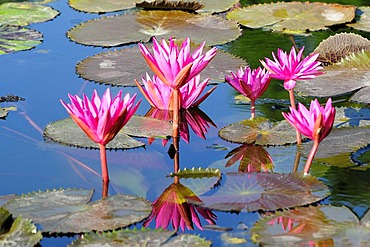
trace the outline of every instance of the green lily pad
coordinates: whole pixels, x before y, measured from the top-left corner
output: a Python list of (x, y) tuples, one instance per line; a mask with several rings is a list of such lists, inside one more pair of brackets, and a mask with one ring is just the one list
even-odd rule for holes
[(292, 144), (296, 142), (296, 135), (295, 131), (291, 125), (285, 120), (278, 122), (272, 122), (267, 119), (261, 118), (256, 118), (253, 120), (246, 120), (223, 127), (219, 132), (219, 136), (223, 139), (235, 143), (247, 144), (266, 145), (283, 145)]
[(328, 187), (314, 177), (309, 175), (305, 176), (297, 173), (290, 174), (264, 173), (227, 173), (223, 179), (224, 183), (221, 186), (216, 188), (214, 193), (210, 195), (201, 195), (199, 197), (202, 202), (190, 201), (190, 202), (212, 210), (229, 211), (249, 211), (266, 210), (270, 211), (285, 208), (290, 208), (303, 205), (307, 205), (321, 200), (330, 194)]
[(346, 24), (346, 25), (356, 29), (361, 30), (368, 32), (370, 31), (370, 7), (368, 6), (361, 6), (357, 8), (356, 13), (356, 22)]
[(16, 107), (12, 106), (10, 107), (8, 107), (4, 108), (0, 107), (0, 119), (5, 119), (9, 112), (10, 111), (16, 111), (17, 109)]
[(16, 196), (15, 194), (11, 194), (11, 195), (0, 196), (0, 207), (2, 207), (5, 203), (11, 199), (12, 199)]
[(289, 3), (285, 2), (277, 2), (279, 3), (261, 4), (253, 5), (235, 9), (227, 14), (227, 18), (238, 21), (240, 24), (250, 28), (263, 28), (281, 32), (299, 34), (304, 34), (308, 31), (326, 30), (329, 26), (341, 24), (354, 20), (356, 7), (355, 6), (334, 4), (329, 4), (317, 2), (313, 3), (305, 2), (293, 2)]
[(202, 167), (196, 168), (194, 167), (190, 169), (185, 168), (182, 170), (177, 171), (179, 172), (171, 173), (170, 176), (172, 177), (176, 176), (180, 178), (195, 178), (214, 177), (221, 177), (221, 173), (219, 169), (209, 168), (200, 168)]
[(134, 8), (136, 5), (140, 0), (127, 0), (123, 1), (119, 0), (111, 0), (107, 1), (95, 0), (69, 0), (68, 3), (73, 9), (80, 11), (92, 13), (102, 13), (118, 11), (126, 9)]
[(140, 229), (136, 229), (131, 230), (125, 229), (110, 232), (94, 233), (96, 232), (84, 234), (83, 237), (76, 240), (70, 245), (71, 247), (78, 246), (104, 246), (108, 247), (123, 246), (168, 246), (166, 247), (175, 246), (198, 246), (202, 247), (211, 246), (211, 242), (204, 239), (198, 236), (189, 234), (185, 234), (175, 235), (176, 232), (162, 229), (158, 229), (154, 230), (144, 228)]
[(94, 231), (92, 230), (102, 231), (120, 228), (139, 222), (147, 217), (151, 211), (151, 207), (149, 202), (141, 198), (129, 195), (119, 194), (101, 199), (101, 200), (93, 202), (89, 202), (93, 194), (93, 190), (85, 190), (81, 189), (67, 190), (61, 189), (42, 192), (36, 192), (21, 196), (7, 202), (5, 206), (13, 215), (17, 216), (21, 215), (30, 219), (35, 223), (40, 225), (43, 232), (62, 233), (76, 233)]
[(41, 33), (35, 30), (18, 26), (0, 25), (0, 54), (10, 53), (13, 52), (27, 50), (31, 49), (42, 42), (43, 37)]
[[(129, 48), (124, 48), (119, 50), (104, 52), (87, 58), (78, 63), (76, 67), (77, 72), (83, 79), (115, 86), (136, 86), (135, 79), (141, 84), (141, 77), (145, 76), (145, 73), (151, 71), (141, 54), (137, 45)], [(216, 55), (205, 69), (201, 73), (201, 79), (210, 78), (210, 83), (224, 82), (225, 75), (229, 73), (227, 69), (233, 67), (246, 66), (247, 64), (244, 60), (236, 57), (231, 54), (218, 50)], [(205, 47), (204, 52), (210, 49)]]
[(218, 16), (212, 15), (198, 15), (181, 11), (138, 11), (140, 12), (127, 13), (122, 15), (106, 16), (79, 24), (68, 31), (67, 36), (72, 40), (81, 44), (93, 46), (111, 47), (138, 42), (145, 42), (150, 40), (154, 36), (158, 39), (174, 37), (179, 39), (189, 37), (196, 43), (200, 43), (204, 41), (210, 46), (212, 45), (223, 44), (234, 40), (241, 35), (241, 30), (235, 21), (226, 20)]
[(172, 125), (167, 121), (157, 119), (149, 117), (145, 117), (133, 115), (127, 124), (123, 127), (122, 131), (128, 135), (133, 136), (140, 137), (153, 138), (157, 138), (166, 139), (172, 136)]
[[(64, 145), (74, 146), (82, 148), (95, 149), (99, 148), (97, 144), (92, 141), (74, 121), (70, 117), (65, 119), (59, 120), (48, 124), (44, 130), (44, 136), (55, 142), (60, 143)], [(107, 144), (106, 147), (108, 149), (128, 149), (137, 148), (145, 146), (145, 144), (132, 138), (126, 134), (122, 129), (112, 141)]]
[(311, 207), (299, 208), (287, 211), (279, 212), (271, 216), (266, 217), (256, 223), (252, 229), (252, 240), (262, 245), (266, 244), (276, 246), (305, 246), (314, 243), (320, 246), (340, 246), (344, 244), (348, 246), (365, 246), (370, 244), (370, 215), (369, 211), (360, 221), (347, 207), (336, 207), (328, 205), (321, 205), (317, 207)]
[(42, 235), (40, 231), (37, 231), (36, 227), (30, 220), (19, 217), (13, 220), (11, 214), (4, 208), (0, 206), (0, 246), (12, 247), (16, 247), (20, 246), (29, 247), (35, 246), (42, 238)]
[(0, 5), (0, 25), (5, 25), (26, 26), (35, 23), (45, 22), (50, 20), (56, 17), (60, 13), (51, 7), (37, 4), (23, 2), (20, 3), (5, 3)]

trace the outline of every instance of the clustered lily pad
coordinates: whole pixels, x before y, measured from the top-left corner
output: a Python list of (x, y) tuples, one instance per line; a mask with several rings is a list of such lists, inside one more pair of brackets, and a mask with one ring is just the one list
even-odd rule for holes
[(226, 20), (218, 16), (210, 15), (198, 15), (181, 11), (140, 11), (120, 15), (106, 16), (79, 24), (68, 31), (67, 35), (71, 40), (81, 44), (93, 46), (111, 47), (134, 43), (140, 41), (147, 42), (154, 36), (158, 39), (174, 37), (179, 39), (188, 37), (192, 37), (192, 41), (199, 43), (206, 41), (208, 46), (227, 43), (234, 40), (241, 35), (241, 30), (236, 22), (230, 20)]

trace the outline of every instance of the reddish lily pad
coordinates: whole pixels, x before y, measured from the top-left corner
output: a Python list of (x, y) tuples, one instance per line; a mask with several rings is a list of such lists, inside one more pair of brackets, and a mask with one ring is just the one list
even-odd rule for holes
[(139, 229), (132, 229), (134, 230), (125, 229), (108, 232), (96, 233), (95, 232), (84, 234), (83, 237), (76, 240), (72, 242), (71, 247), (78, 246), (149, 246), (162, 246), (166, 247), (191, 246), (207, 247), (211, 246), (211, 242), (205, 239), (195, 235), (187, 234), (180, 234), (175, 236), (176, 232), (162, 229), (157, 229), (153, 230), (145, 228)]
[(293, 2), (289, 3), (283, 2), (277, 2), (279, 3), (261, 4), (248, 6), (231, 11), (227, 14), (227, 18), (238, 21), (241, 24), (250, 28), (266, 28), (275, 31), (298, 34), (302, 34), (307, 33), (307, 30), (312, 31), (325, 30), (330, 26), (350, 22), (354, 19), (356, 7), (355, 6), (334, 4), (329, 4), (317, 2), (313, 3), (305, 2)]
[[(93, 149), (99, 149), (98, 145), (88, 138), (81, 128), (70, 118), (59, 120), (48, 124), (45, 128), (44, 132), (44, 136), (55, 142), (60, 143), (64, 145), (74, 146), (84, 148)], [(137, 148), (145, 146), (145, 144), (132, 138), (125, 133), (122, 129), (113, 140), (106, 145), (107, 149), (126, 149)]]
[(365, 246), (370, 244), (370, 215), (369, 211), (360, 221), (347, 207), (336, 207), (328, 205), (322, 205), (317, 207), (311, 207), (299, 208), (287, 211), (279, 212), (271, 216), (266, 217), (256, 223), (252, 229), (252, 240), (262, 245), (266, 244), (276, 246), (307, 246), (313, 243), (319, 246), (339, 246), (344, 244), (350, 246)]
[[(76, 67), (77, 72), (83, 79), (115, 86), (137, 86), (133, 79), (137, 79), (141, 83), (141, 78), (151, 71), (141, 54), (137, 45), (132, 47), (113, 51), (104, 52), (87, 58), (78, 63)], [(244, 60), (236, 57), (228, 53), (218, 50), (217, 54), (207, 67), (202, 71), (201, 76), (203, 79), (210, 78), (210, 83), (224, 82), (225, 75), (229, 73), (228, 68), (243, 66), (248, 65)], [(205, 47), (203, 51), (207, 51), (209, 48)], [(195, 44), (193, 47), (197, 47)]]
[(35, 30), (18, 26), (0, 25), (0, 54), (10, 53), (13, 52), (27, 50), (31, 49), (42, 42), (43, 37), (41, 33)]
[(219, 136), (223, 139), (235, 143), (247, 144), (268, 145), (283, 145), (292, 144), (296, 142), (296, 134), (294, 130), (290, 124), (285, 120), (278, 122), (272, 122), (267, 119), (261, 118), (256, 118), (253, 120), (246, 120), (236, 123), (230, 125), (222, 128), (219, 132)]
[(211, 195), (198, 196), (203, 203), (195, 202), (191, 202), (212, 210), (229, 211), (249, 211), (266, 210), (270, 211), (280, 209), (293, 207), (310, 204), (321, 200), (330, 194), (328, 187), (314, 177), (309, 175), (305, 176), (297, 173), (290, 174), (264, 173), (227, 173), (223, 179), (224, 183), (215, 189), (216, 191)]
[(241, 35), (241, 30), (235, 21), (226, 20), (214, 15), (198, 15), (181, 11), (138, 11), (140, 12), (127, 13), (123, 15), (107, 16), (82, 23), (68, 31), (67, 36), (72, 40), (81, 44), (94, 46), (111, 47), (142, 41), (143, 42), (149, 41), (154, 35), (158, 39), (164, 38), (168, 39), (171, 37), (182, 38), (191, 37), (192, 41), (199, 43), (206, 41), (208, 46), (227, 43), (234, 40)]
[(36, 229), (36, 227), (30, 220), (19, 217), (13, 220), (11, 214), (4, 208), (0, 206), (0, 245), (10, 247), (16, 247), (20, 246), (29, 247), (35, 246), (42, 238), (41, 232)]
[(325, 68), (326, 73), (314, 79), (300, 82), (298, 82), (295, 88), (298, 93), (305, 96), (324, 97), (330, 97), (343, 95), (357, 91), (349, 100), (362, 103), (370, 103), (369, 88), (370, 84), (368, 78), (370, 74), (369, 70), (370, 66), (370, 51), (364, 51), (359, 53), (348, 56), (340, 62)]
[(113, 196), (102, 198), (100, 201), (90, 202), (93, 192), (92, 190), (85, 190), (81, 189), (67, 190), (62, 189), (49, 191), (32, 193), (18, 197), (6, 203), (5, 207), (15, 216), (21, 215), (30, 219), (35, 223), (40, 225), (43, 232), (64, 233), (73, 233), (89, 232), (94, 230), (101, 231), (115, 229), (127, 226), (145, 219), (151, 213), (151, 207), (149, 202), (141, 198), (129, 195), (119, 194)]

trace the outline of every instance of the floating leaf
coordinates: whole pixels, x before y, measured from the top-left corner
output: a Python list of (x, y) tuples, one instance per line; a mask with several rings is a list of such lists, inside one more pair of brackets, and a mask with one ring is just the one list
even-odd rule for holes
[(276, 3), (253, 5), (233, 10), (227, 14), (227, 18), (238, 21), (241, 24), (250, 28), (265, 28), (277, 31), (298, 34), (306, 33), (307, 31), (312, 31), (325, 30), (329, 26), (340, 24), (352, 21), (354, 19), (356, 7), (355, 6), (334, 4), (329, 4), (317, 2), (313, 3), (305, 2), (292, 2), (290, 3), (282, 2)]
[(323, 199), (329, 194), (328, 188), (321, 182), (312, 176), (304, 176), (297, 173), (290, 174), (256, 173), (227, 173), (223, 179), (224, 183), (211, 195), (198, 196), (203, 203), (195, 202), (191, 202), (212, 210), (231, 211), (243, 211), (274, 210), (310, 204)]
[(144, 8), (146, 10), (180, 10), (190, 12), (195, 12), (200, 9), (204, 7), (204, 5), (198, 2), (192, 1), (193, 2), (183, 1), (176, 1), (158, 0), (157, 0), (149, 2), (145, 1), (136, 4), (136, 7)]
[(314, 53), (319, 53), (318, 60), (326, 64), (334, 64), (340, 61), (350, 55), (362, 52), (363, 50), (370, 51), (370, 41), (360, 35), (352, 33), (340, 33), (328, 37), (328, 38), (320, 42), (318, 46), (314, 51)]
[[(343, 156), (340, 155), (343, 154), (349, 158), (350, 153), (368, 145), (370, 137), (370, 129), (362, 127), (358, 127), (354, 128), (345, 128), (333, 129), (331, 133), (321, 142), (317, 152), (315, 156), (315, 160), (322, 162), (326, 162), (331, 163), (329, 158), (339, 156), (341, 159), (337, 161), (340, 163), (344, 163)], [(307, 142), (302, 144), (303, 148), (303, 153), (307, 156), (312, 146), (312, 142)]]
[[(62, 144), (67, 145), (85, 148), (94, 148), (98, 149), (98, 145), (88, 138), (81, 128), (70, 118), (59, 120), (48, 124), (45, 128), (44, 132), (44, 136), (54, 141)], [(112, 141), (107, 144), (107, 149), (126, 149), (137, 148), (145, 146), (145, 144), (132, 138), (125, 133), (122, 129)]]
[(36, 226), (27, 219), (22, 219), (24, 218), (18, 217), (13, 220), (11, 214), (4, 208), (0, 206), (0, 246), (12, 247), (16, 247), (20, 246), (25, 247), (31, 247), (36, 245), (42, 238), (41, 232), (37, 231)]
[(10, 53), (13, 52), (32, 49), (37, 45), (41, 43), (43, 38), (41, 33), (35, 30), (30, 29), (18, 26), (0, 25), (0, 54)]
[(68, 31), (67, 36), (72, 40), (78, 43), (86, 45), (109, 47), (132, 43), (141, 41), (144, 42), (149, 41), (154, 35), (157, 39), (175, 37), (179, 39), (189, 37), (196, 43), (206, 42), (208, 46), (226, 43), (236, 39), (241, 35), (241, 31), (236, 22), (230, 20), (226, 20), (214, 15), (198, 15), (180, 11), (138, 11), (140, 12), (128, 13), (123, 15), (105, 16), (99, 19), (93, 19), (78, 25)]
[(16, 111), (17, 109), (16, 107), (12, 106), (13, 107), (1, 108), (0, 106), (0, 117), (1, 119), (5, 119), (9, 112), (10, 111)]
[[(145, 76), (146, 73), (151, 71), (141, 54), (137, 45), (129, 48), (124, 48), (119, 50), (104, 52), (87, 58), (78, 63), (76, 67), (77, 73), (83, 78), (88, 80), (115, 86), (137, 86), (133, 79), (137, 79), (141, 83), (141, 77)], [(206, 78), (211, 78), (210, 83), (224, 82), (225, 75), (229, 73), (228, 68), (248, 65), (245, 61), (228, 53), (218, 50), (217, 54), (207, 67), (202, 71), (201, 76), (203, 80)], [(210, 49), (205, 47), (204, 52)]]
[(144, 246), (180, 246), (211, 246), (211, 242), (197, 236), (189, 234), (182, 234), (174, 236), (176, 232), (162, 229), (158, 229), (154, 230), (143, 228), (139, 230), (135, 228), (132, 230), (124, 229), (110, 232), (96, 233), (95, 232), (84, 234), (83, 237), (76, 240), (70, 245), (71, 247), (78, 246), (90, 246), (94, 245), (99, 246)]
[(6, 25), (25, 26), (29, 25), (33, 23), (45, 22), (54, 18), (60, 13), (51, 7), (47, 6), (24, 2), (21, 3), (5, 3), (0, 5), (0, 25)]
[(102, 13), (118, 11), (126, 9), (134, 8), (137, 2), (141, 1), (139, 0), (127, 0), (123, 1), (119, 0), (111, 0), (107, 1), (95, 0), (69, 0), (68, 3), (71, 7), (79, 11), (87, 12), (92, 13)]
[(221, 138), (234, 143), (248, 144), (267, 145), (283, 145), (292, 144), (296, 142), (296, 135), (294, 130), (288, 122), (284, 120), (279, 122), (271, 123), (268, 119), (260, 118), (256, 118), (253, 120), (247, 120), (229, 125), (220, 129), (219, 134)]
[(180, 178), (195, 178), (214, 177), (221, 177), (221, 173), (219, 169), (209, 168), (204, 168), (198, 167), (200, 168), (194, 168), (194, 167), (191, 169), (184, 168), (183, 170), (179, 170), (178, 172), (172, 173), (169, 175), (172, 177), (176, 176)]
[(310, 80), (298, 82), (295, 89), (301, 95), (320, 97), (327, 97), (338, 96), (358, 90), (350, 99), (352, 101), (370, 104), (370, 84), (368, 79), (370, 75), (369, 68), (370, 70), (370, 51), (363, 51), (355, 54), (353, 53), (343, 59), (339, 62), (325, 68), (326, 73)]
[(344, 243), (348, 246), (365, 246), (370, 244), (370, 213), (368, 212), (360, 221), (347, 207), (337, 207), (326, 205), (322, 205), (317, 207), (311, 207), (299, 208), (287, 211), (279, 212), (272, 216), (266, 217), (256, 223), (252, 229), (252, 239), (261, 245), (266, 244), (276, 246), (306, 246), (314, 244), (318, 246), (340, 246)]
[(11, 194), (11, 195), (0, 196), (0, 207), (2, 207), (5, 203), (11, 199), (12, 199), (17, 196), (15, 194)]
[(131, 117), (131, 118), (127, 124), (123, 127), (122, 131), (127, 134), (131, 136), (151, 138), (157, 138), (166, 139), (172, 135), (172, 125), (167, 121), (159, 120), (154, 118), (148, 117), (144, 117), (135, 115)]
[(356, 29), (361, 30), (368, 32), (370, 31), (370, 16), (369, 18), (370, 12), (370, 7), (368, 6), (359, 6), (361, 7), (357, 7), (356, 14), (356, 22), (346, 24), (346, 25)]
[(73, 233), (87, 232), (95, 230), (100, 231), (115, 229), (127, 226), (145, 219), (151, 213), (151, 207), (149, 202), (141, 198), (129, 195), (119, 194), (104, 198), (98, 201), (88, 203), (92, 197), (93, 191), (80, 189), (78, 190), (61, 190), (56, 190), (41, 192), (27, 194), (14, 199), (6, 203), (5, 207), (15, 216), (21, 215), (30, 219), (35, 223), (40, 225), (43, 232)]
[(13, 102), (24, 101), (25, 99), (21, 97), (15, 95), (9, 94), (8, 95), (2, 96), (0, 96), (0, 102)]

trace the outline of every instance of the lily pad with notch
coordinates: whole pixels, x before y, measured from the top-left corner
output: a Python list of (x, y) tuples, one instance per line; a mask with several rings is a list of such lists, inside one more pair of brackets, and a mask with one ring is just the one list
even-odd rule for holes
[(288, 122), (284, 120), (277, 122), (272, 122), (269, 120), (261, 117), (250, 120), (244, 120), (221, 128), (219, 132), (219, 136), (223, 139), (234, 143), (247, 144), (252, 144), (268, 146), (283, 145), (293, 144), (296, 143), (296, 134), (292, 126)]
[(69, 6), (76, 10), (84, 12), (93, 13), (99, 13), (99, 14), (103, 13), (119, 11), (127, 9), (135, 8), (136, 4), (141, 0), (124, 0), (126, 1), (116, 0), (105, 1), (97, 0), (69, 0), (68, 2)]
[(158, 39), (164, 38), (168, 39), (171, 37), (182, 38), (191, 37), (192, 41), (199, 43), (206, 41), (208, 46), (222, 44), (235, 40), (241, 35), (241, 30), (236, 22), (230, 20), (226, 20), (218, 16), (212, 15), (198, 15), (181, 11), (138, 11), (140, 12), (127, 13), (122, 15), (106, 16), (79, 24), (68, 31), (67, 35), (72, 41), (85, 45), (107, 47), (111, 47), (140, 42), (144, 42), (148, 41), (154, 36)]
[(321, 182), (315, 177), (298, 173), (287, 174), (267, 173), (252, 173), (226, 173), (222, 178), (224, 182), (211, 193), (207, 195), (198, 196), (202, 202), (190, 201), (189, 202), (212, 210), (229, 211), (245, 211), (249, 212), (261, 210), (271, 211), (305, 205), (311, 204), (320, 201), (330, 194), (328, 187)]
[[(115, 86), (136, 86), (135, 79), (137, 79), (141, 84), (141, 77), (151, 70), (142, 56), (138, 46), (134, 46), (118, 50), (103, 52), (90, 57), (88, 57), (81, 61), (76, 66), (76, 71), (82, 78), (99, 83), (102, 83)], [(216, 55), (209, 64), (201, 73), (201, 79), (210, 78), (209, 84), (219, 83), (225, 81), (225, 76), (228, 72), (227, 68), (243, 66), (249, 65), (243, 59), (236, 57), (231, 54), (218, 50)], [(191, 44), (192, 50), (199, 45)], [(203, 51), (206, 52), (211, 48), (204, 47)]]
[(279, 212), (273, 215), (265, 217), (256, 223), (251, 230), (253, 241), (262, 245), (266, 244), (276, 246), (290, 246), (295, 245), (303, 246), (314, 242), (316, 245), (333, 246), (341, 245), (344, 243), (349, 246), (365, 246), (370, 244), (370, 215), (369, 210), (364, 217), (360, 220), (347, 207), (337, 207), (329, 205), (321, 205), (317, 207), (305, 207)]
[(42, 238), (41, 232), (36, 229), (36, 227), (30, 220), (19, 217), (13, 219), (12, 215), (3, 207), (0, 207), (0, 246), (15, 247), (22, 246), (27, 247), (31, 247), (37, 245)]
[(91, 198), (93, 194), (93, 190), (76, 189), (61, 189), (59, 190), (52, 190), (40, 192), (35, 192), (20, 196), (7, 202), (5, 206), (15, 217), (19, 216), (26, 217), (32, 220), (35, 224), (39, 224), (42, 231), (52, 233), (76, 233), (89, 232), (94, 230), (99, 231), (105, 231), (125, 227), (140, 221), (148, 217), (151, 211), (151, 206), (149, 202), (143, 198), (122, 194), (106, 197), (94, 202), (90, 202)]
[(331, 4), (316, 2), (312, 3), (306, 2), (277, 2), (279, 3), (257, 4), (235, 9), (227, 14), (227, 18), (238, 21), (240, 24), (250, 28), (263, 28), (281, 32), (297, 34), (305, 34), (309, 31), (327, 30), (329, 26), (350, 22), (354, 19), (356, 7), (348, 5)]
[(182, 234), (176, 235), (176, 232), (163, 229), (156, 229), (154, 230), (145, 228), (139, 229), (136, 228), (132, 230), (125, 229), (108, 232), (103, 232), (101, 233), (95, 232), (84, 234), (83, 237), (76, 240), (71, 243), (70, 247), (79, 246), (115, 246), (158, 246), (170, 247), (183, 246), (194, 246), (207, 247), (211, 246), (211, 242), (205, 239), (195, 235), (189, 234)]

